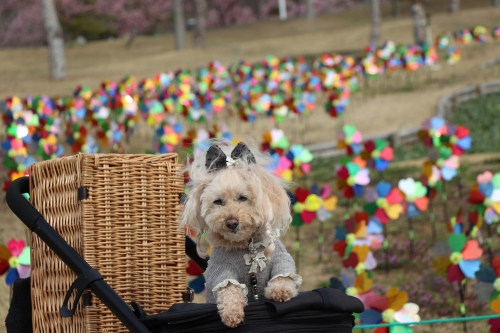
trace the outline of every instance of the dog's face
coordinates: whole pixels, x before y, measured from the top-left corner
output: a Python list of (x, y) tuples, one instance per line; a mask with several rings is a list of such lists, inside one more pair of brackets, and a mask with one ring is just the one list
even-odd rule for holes
[(208, 227), (210, 238), (218, 238), (217, 243), (225, 243), (229, 245), (236, 245), (241, 242), (245, 242), (255, 235), (263, 225), (262, 216), (262, 193), (260, 181), (249, 175), (245, 176), (243, 173), (232, 170), (224, 170), (216, 175), (212, 182), (209, 183), (201, 195), (200, 200), (201, 205), (200, 215)]
[[(202, 235), (206, 233), (206, 240), (214, 247), (239, 248), (248, 246), (248, 241), (278, 230), (283, 234), (287, 229), (292, 219), (290, 212), (290, 200), (285, 189), (286, 185), (282, 180), (271, 173), (267, 167), (271, 161), (267, 155), (260, 153), (256, 150), (250, 152), (247, 147), (239, 145), (233, 148), (226, 145), (221, 145), (226, 151), (222, 153), (213, 150), (209, 155), (211, 147), (205, 155), (196, 156), (193, 162), (188, 167), (190, 176), (189, 189), (181, 219), (180, 225), (190, 233), (196, 235), (199, 255), (207, 255), (201, 243)], [(228, 161), (227, 156), (231, 156), (234, 163), (227, 165)], [(234, 151), (236, 157), (232, 156)]]

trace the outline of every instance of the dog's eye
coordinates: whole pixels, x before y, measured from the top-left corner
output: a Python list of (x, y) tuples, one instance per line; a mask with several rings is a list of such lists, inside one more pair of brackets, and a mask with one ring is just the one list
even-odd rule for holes
[(241, 202), (247, 201), (248, 198), (246, 196), (242, 195), (241, 194), (238, 198), (238, 201)]
[(224, 201), (223, 203), (222, 199), (218, 199), (213, 202), (216, 206), (217, 205), (223, 206), (224, 205)]

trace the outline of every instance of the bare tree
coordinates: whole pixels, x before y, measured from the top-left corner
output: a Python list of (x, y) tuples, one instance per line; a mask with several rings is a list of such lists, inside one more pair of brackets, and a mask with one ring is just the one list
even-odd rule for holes
[(315, 15), (314, 5), (313, 0), (306, 0), (306, 15), (307, 19), (314, 19)]
[(380, 14), (380, 0), (371, 0), (371, 21), (372, 25), (371, 26), (370, 41), (370, 45), (374, 45), (377, 46), (379, 42), (380, 36), (381, 12)]
[(460, 9), (460, 0), (448, 0), (448, 9), (449, 13), (455, 13), (459, 11)]
[(185, 25), (183, 9), (183, 0), (174, 0), (174, 19), (175, 41), (175, 45), (177, 50), (181, 50), (185, 48)]
[(206, 24), (207, 3), (206, 0), (196, 0), (196, 24), (194, 30), (194, 46), (197, 48), (202, 48), (205, 46)]
[(57, 14), (54, 2), (53, 0), (42, 0), (42, 13), (44, 22), (44, 26), (46, 31), (49, 50), (50, 74), (51, 79), (64, 79), (66, 76), (66, 68), (65, 61), (64, 42), (63, 35), (60, 23)]
[(399, 17), (400, 15), (400, 13), (399, 0), (391, 0), (392, 8), (392, 15), (395, 17)]
[(423, 0), (412, 0), (411, 10), (414, 23), (414, 35), (415, 43), (422, 43), (426, 41), (426, 19), (425, 10), (423, 4)]

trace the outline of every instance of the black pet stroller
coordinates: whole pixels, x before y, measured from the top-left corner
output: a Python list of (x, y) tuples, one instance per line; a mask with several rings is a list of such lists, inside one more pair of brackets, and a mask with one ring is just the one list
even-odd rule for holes
[[(167, 311), (148, 316), (139, 303), (145, 301), (140, 299), (128, 305), (105, 280), (98, 271), (92, 268), (46, 221), (39, 211), (26, 200), (23, 194), (30, 191), (30, 177), (23, 177), (14, 181), (8, 189), (6, 197), (8, 205), (18, 218), (50, 248), (78, 277), (74, 282), (60, 308), (60, 316), (71, 318), (78, 302), (86, 302), (80, 295), (90, 289), (93, 293), (123, 324), (130, 332), (137, 333), (170, 332), (318, 332), (345, 333), (352, 332), (354, 325), (353, 313), (362, 313), (363, 304), (356, 298), (348, 296), (341, 291), (329, 288), (321, 288), (302, 293), (289, 302), (279, 303), (263, 299), (250, 302), (245, 311), (245, 321), (236, 328), (232, 329), (224, 325), (221, 321), (215, 304), (192, 304), (192, 292), (186, 291), (183, 296), (184, 303), (173, 304)], [(28, 333), (32, 331), (30, 316), (31, 311), (30, 286), (29, 279), (15, 281), (11, 306), (5, 323), (8, 333)], [(187, 255), (203, 269), (207, 268), (207, 261), (197, 256), (194, 242), (186, 235), (185, 251)], [(67, 305), (71, 294), (77, 292), (71, 307)]]

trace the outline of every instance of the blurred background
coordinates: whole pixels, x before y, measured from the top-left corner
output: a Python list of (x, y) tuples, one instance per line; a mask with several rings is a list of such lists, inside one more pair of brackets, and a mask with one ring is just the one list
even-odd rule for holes
[[(303, 290), (329, 285), (361, 298), (369, 310), (358, 318), (358, 323), (369, 324), (500, 314), (499, 290), (492, 284), (497, 277), (499, 247), (497, 226), (500, 212), (500, 94), (500, 0), (37, 0), (1, 0), (0, 5), (0, 159), (0, 182), (5, 192), (11, 181), (26, 174), (30, 163), (81, 153), (179, 153), (181, 163), (206, 147), (208, 138), (222, 137), (236, 141), (249, 136), (275, 159), (270, 168), (276, 175), (294, 183), (291, 195), (294, 221), (284, 241), (304, 278)], [(0, 243), (5, 245), (0, 264), (7, 283), (0, 282), (0, 318), (6, 317), (10, 286), (15, 277), (29, 275), (29, 264), (21, 250), (29, 251), (27, 232), (2, 199), (0, 203)], [(498, 318), (490, 322), (484, 319), (467, 323), (447, 323), (412, 327), (414, 332), (499, 332)], [(197, 291), (196, 302), (204, 302), (202, 273), (188, 268), (187, 279)], [(412, 332), (405, 325), (379, 332)], [(385, 299), (383, 308), (373, 305), (374, 299)]]

